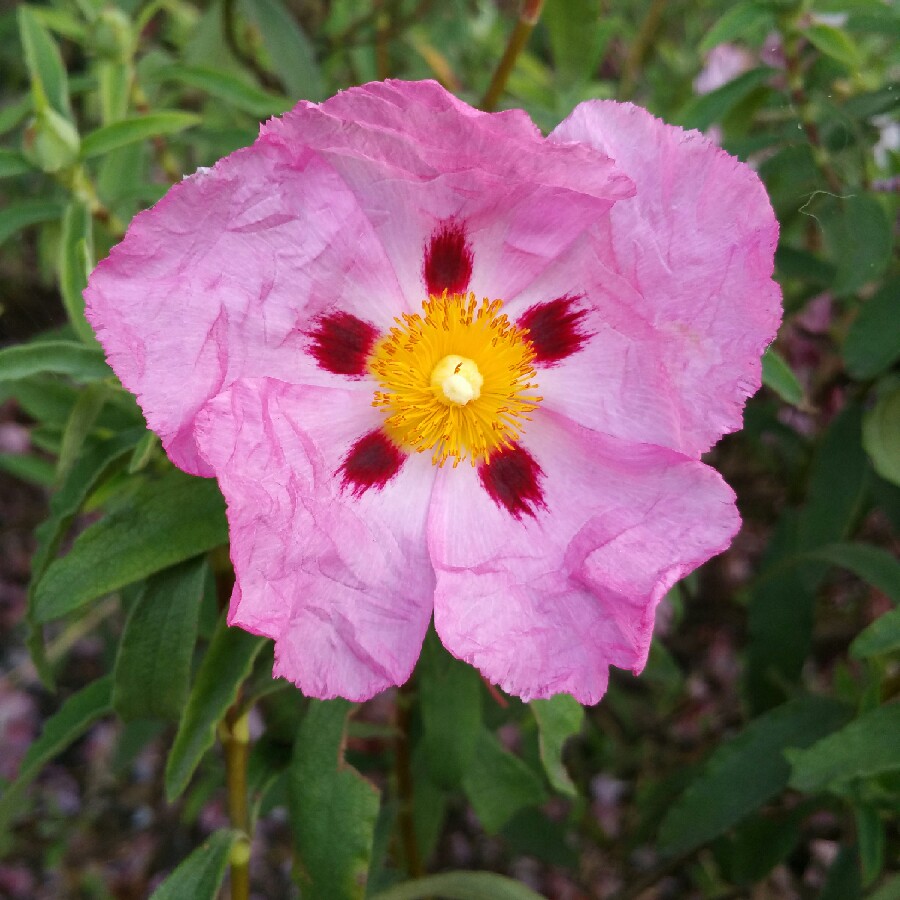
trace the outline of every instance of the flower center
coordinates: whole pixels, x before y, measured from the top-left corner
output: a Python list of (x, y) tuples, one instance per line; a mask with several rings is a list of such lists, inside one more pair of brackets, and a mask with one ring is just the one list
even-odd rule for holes
[(473, 360), (454, 354), (449, 354), (439, 361), (432, 371), (430, 382), (433, 391), (438, 400), (463, 406), (479, 397), (484, 380), (476, 364)]
[(518, 440), (524, 423), (543, 398), (534, 394), (534, 351), (525, 330), (512, 324), (501, 311), (502, 301), (483, 299), (479, 305), (473, 294), (445, 294), (429, 296), (418, 315), (405, 314), (375, 347), (367, 365), (382, 389), (374, 393), (373, 405), (385, 410), (385, 431), (397, 443), (420, 452), (433, 451), (432, 461), (439, 466), (454, 456), (454, 465), (467, 458), (475, 465)]

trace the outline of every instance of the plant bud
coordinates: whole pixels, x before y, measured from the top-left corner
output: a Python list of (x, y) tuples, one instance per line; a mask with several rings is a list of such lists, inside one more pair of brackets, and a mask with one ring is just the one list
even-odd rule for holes
[(72, 123), (50, 107), (46, 107), (34, 116), (26, 126), (24, 132), (22, 152), (28, 161), (45, 172), (53, 173), (73, 164), (79, 155), (80, 139), (77, 131)]

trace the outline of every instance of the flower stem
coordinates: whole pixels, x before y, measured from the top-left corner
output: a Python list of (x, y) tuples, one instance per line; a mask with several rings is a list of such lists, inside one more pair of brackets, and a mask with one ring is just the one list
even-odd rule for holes
[(399, 802), (398, 823), (408, 874), (413, 878), (422, 877), (425, 872), (418, 846), (415, 830), (413, 807), (413, 782), (411, 765), (410, 744), (411, 709), (414, 691), (413, 678), (399, 689), (396, 707), (397, 738), (395, 744), (395, 772)]
[(249, 870), (251, 825), (248, 800), (247, 769), (249, 754), (249, 740), (248, 711), (239, 709), (239, 699), (227, 711), (219, 730), (225, 756), (228, 813), (231, 827), (244, 833), (232, 849), (230, 865), (231, 900), (249, 900), (250, 890)]
[(641, 69), (652, 49), (663, 20), (663, 16), (667, 5), (666, 0), (653, 0), (649, 9), (631, 46), (624, 63), (620, 82), (619, 95), (620, 99), (626, 100), (630, 98), (634, 90)]
[(480, 104), (480, 108), (486, 111), (492, 111), (496, 106), (505, 88), (507, 81), (519, 54), (525, 45), (539, 19), (543, 6), (544, 0), (524, 0), (520, 15), (506, 48)]
[(782, 41), (787, 77), (789, 95), (796, 109), (800, 123), (810, 145), (814, 160), (831, 191), (836, 194), (841, 194), (843, 187), (841, 179), (834, 169), (824, 148), (805, 88), (800, 57), (800, 36), (792, 23), (782, 29)]

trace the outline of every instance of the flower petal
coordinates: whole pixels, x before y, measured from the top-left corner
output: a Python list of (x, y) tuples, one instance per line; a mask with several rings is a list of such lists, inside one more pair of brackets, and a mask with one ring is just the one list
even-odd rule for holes
[[(744, 400), (760, 387), (760, 355), (773, 338), (780, 320), (780, 289), (771, 279), (778, 226), (763, 186), (754, 172), (698, 133), (667, 125), (636, 106), (605, 101), (590, 101), (580, 105), (550, 136), (551, 141), (586, 143), (609, 154), (636, 185), (636, 195), (616, 204), (607, 218), (599, 219), (593, 233), (596, 255), (605, 271), (597, 270), (595, 280), (606, 282), (602, 290), (651, 324), (658, 338), (654, 346), (635, 346), (632, 352), (643, 354), (646, 370), (659, 364), (666, 387), (665, 403), (672, 404), (676, 419), (673, 438), (666, 445), (695, 456), (707, 449), (724, 433), (740, 428)], [(579, 421), (599, 429), (620, 433), (607, 427), (601, 410)], [(569, 284), (566, 290), (592, 292), (593, 285)]]
[(232, 556), (237, 580), (228, 622), (276, 639), (276, 674), (293, 680), (307, 695), (323, 698), (340, 696), (359, 701), (407, 679), (414, 665), (431, 615), (434, 577), (422, 536), (434, 477), (434, 467), (422, 455), (409, 458), (386, 487), (357, 494), (342, 485), (341, 464), (360, 437), (380, 424), (380, 417), (362, 394), (352, 390), (292, 385), (268, 379), (238, 381), (208, 404), (198, 418), (197, 439), (207, 461), (215, 471), (228, 504)]
[(376, 82), (340, 93), (319, 106), (302, 104), (283, 117), (266, 123), (263, 134), (291, 146), (298, 143), (314, 145), (364, 202), (370, 218), (393, 265), (408, 304), (418, 309), (426, 289), (426, 255), (436, 229), (451, 220), (464, 228), (473, 254), (470, 288), (479, 297), (503, 298), (512, 296), (620, 197), (631, 195), (632, 185), (605, 156), (588, 146), (565, 146), (545, 140), (524, 111), (516, 110), (490, 114), (473, 109), (433, 82)]
[(487, 678), (526, 700), (567, 691), (584, 703), (596, 703), (605, 691), (609, 664), (639, 671), (646, 662), (657, 603), (674, 582), (726, 547), (740, 524), (732, 492), (713, 469), (665, 448), (623, 442), (576, 426), (561, 416), (544, 414), (536, 418), (522, 442), (542, 470), (542, 506), (531, 516), (515, 517), (479, 486), (479, 474), (467, 466), (439, 471), (428, 527), (430, 552), (436, 570), (435, 625), (444, 645), (454, 654), (478, 667)]
[(268, 376), (295, 383), (329, 383), (335, 380), (311, 351), (309, 332), (320, 314), (335, 310), (358, 317), (383, 331), (402, 308), (396, 279), (363, 208), (339, 176), (306, 145), (288, 147), (263, 137), (251, 148), (236, 153), (176, 185), (154, 208), (136, 216), (125, 238), (94, 271), (85, 294), (88, 314), (111, 364), (125, 386), (136, 393), (150, 427), (159, 434), (173, 462), (191, 473), (211, 474), (194, 446), (194, 417), (208, 400), (239, 378)]

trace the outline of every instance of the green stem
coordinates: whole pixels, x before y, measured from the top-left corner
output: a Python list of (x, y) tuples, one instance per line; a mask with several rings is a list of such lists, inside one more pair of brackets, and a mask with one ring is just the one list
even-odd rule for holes
[(519, 54), (527, 42), (539, 19), (543, 6), (544, 0), (525, 0), (518, 20), (504, 52), (480, 104), (480, 108), (486, 111), (494, 110), (502, 95), (509, 77)]
[(782, 29), (782, 39), (789, 93), (804, 132), (811, 147), (814, 160), (821, 172), (831, 192), (840, 195), (843, 190), (842, 181), (833, 167), (824, 148), (804, 85), (800, 56), (800, 38), (793, 23)]
[(224, 0), (222, 8), (224, 37), (229, 50), (238, 61), (247, 67), (264, 87), (276, 92), (284, 93), (285, 89), (280, 79), (273, 76), (261, 66), (253, 54), (244, 50), (238, 36), (238, 24), (236, 10), (236, 0)]
[(64, 172), (58, 173), (57, 178), (73, 195), (77, 199), (86, 206), (92, 217), (105, 225), (116, 236), (124, 235), (126, 229), (124, 223), (102, 203), (95, 186), (83, 165), (78, 164)]
[(251, 825), (248, 797), (247, 770), (249, 755), (249, 739), (248, 712), (239, 710), (239, 700), (229, 708), (220, 727), (220, 737), (224, 749), (225, 759), (228, 813), (231, 827), (244, 833), (235, 844), (231, 854), (230, 865), (231, 900), (249, 900), (250, 890), (249, 870)]
[(425, 873), (415, 832), (414, 813), (414, 795), (410, 749), (411, 708), (415, 689), (412, 678), (398, 690), (396, 713), (397, 736), (395, 744), (395, 773), (399, 800), (398, 823), (408, 874), (413, 878), (422, 877)]
[(629, 99), (634, 91), (638, 75), (654, 44), (656, 36), (661, 26), (666, 6), (666, 0), (653, 0), (627, 56), (623, 68), (620, 84), (619, 95), (621, 99)]

